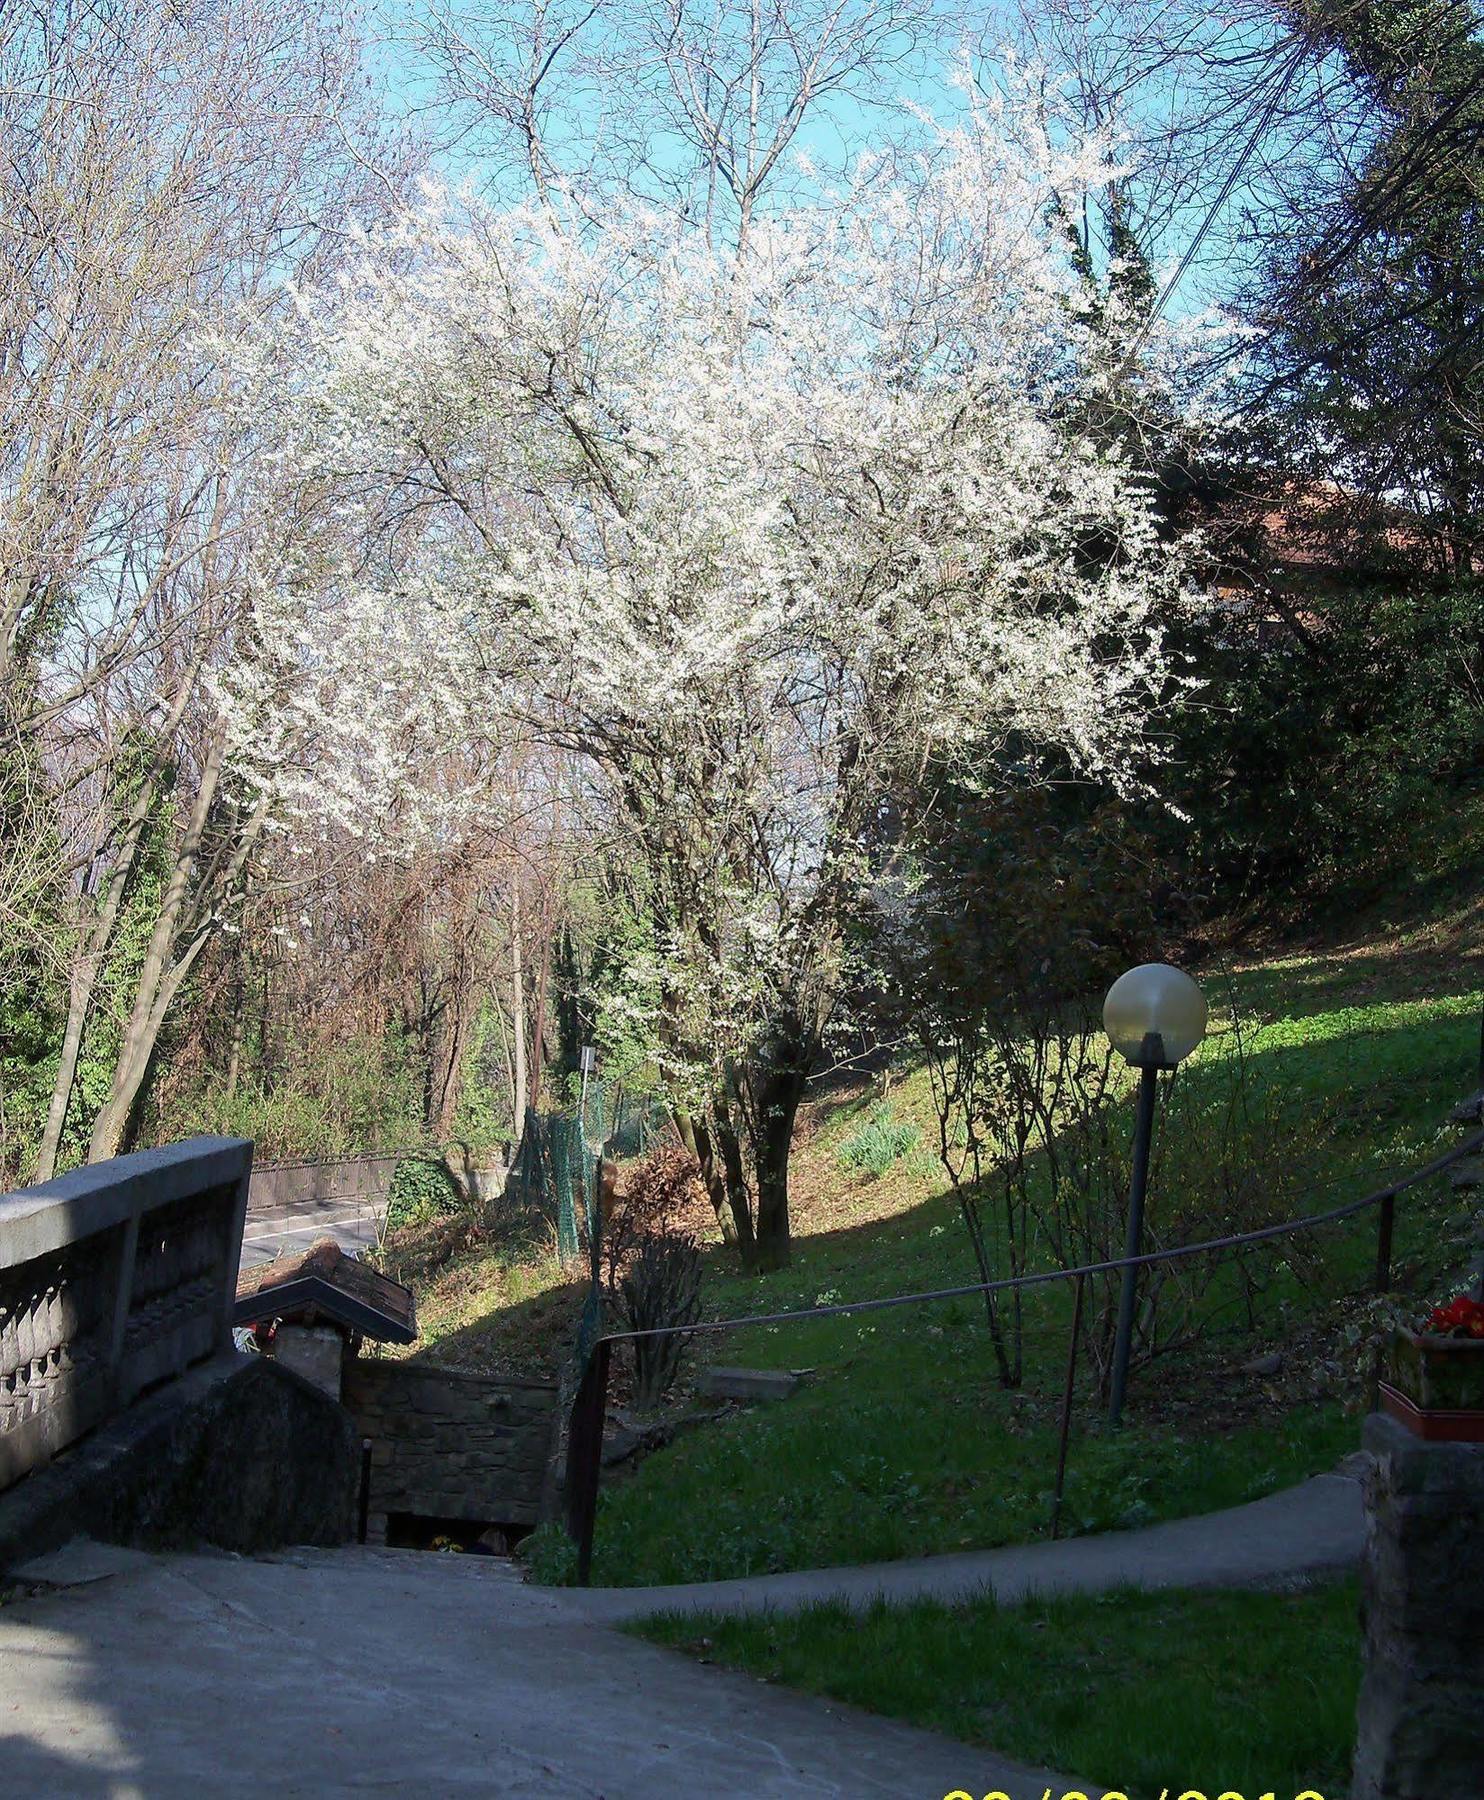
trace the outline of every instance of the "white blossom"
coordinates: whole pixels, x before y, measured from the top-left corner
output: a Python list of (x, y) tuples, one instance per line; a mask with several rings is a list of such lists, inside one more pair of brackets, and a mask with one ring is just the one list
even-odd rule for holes
[(267, 418), (274, 479), (334, 495), (335, 539), (369, 546), (343, 569), (313, 544), (266, 577), (258, 601), (263, 656), (222, 679), (243, 761), (304, 816), (314, 809), (352, 833), (400, 816), (433, 834), (479, 800), (477, 784), (431, 790), (414, 779), (441, 747), (527, 730), (588, 757), (646, 858), (674, 859), (669, 938), (635, 987), (660, 992), (683, 964), (690, 1012), (671, 1038), (730, 1055), (805, 981), (827, 985), (846, 895), (867, 878), (874, 806), (931, 760), (974, 769), (1013, 739), (1119, 781), (1173, 680), (1158, 621), (1186, 587), (1187, 547), (1162, 538), (1147, 476), (1118, 432), (1092, 427), (1110, 392), (1192, 414), (1213, 404), (1185, 376), (1180, 332), (1156, 331), (1129, 376), (1052, 219), (1108, 176), (1110, 145), (1049, 128), (1042, 102), (971, 93), (962, 122), (891, 178), (866, 162), (849, 191), (755, 226), (743, 261), (720, 255), (698, 229), (633, 204), (608, 208), (599, 228), (565, 201), (499, 210), (433, 193), (393, 231), (368, 237), (355, 268), (296, 296), (296, 329), (239, 357), (243, 402)]

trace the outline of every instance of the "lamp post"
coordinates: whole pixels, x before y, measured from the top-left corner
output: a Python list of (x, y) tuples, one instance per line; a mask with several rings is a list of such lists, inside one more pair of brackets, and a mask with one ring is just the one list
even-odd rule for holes
[[(1174, 1068), (1199, 1045), (1205, 1033), (1208, 1015), (1205, 999), (1195, 982), (1181, 971), (1158, 963), (1142, 965), (1125, 973), (1111, 987), (1104, 1002), (1103, 1025), (1113, 1047), (1140, 1073), (1130, 1186), (1126, 1257), (1132, 1259), (1141, 1254), (1144, 1208), (1159, 1070)], [(1125, 1397), (1135, 1315), (1138, 1269), (1130, 1263), (1124, 1267), (1110, 1387), (1109, 1424), (1119, 1426)]]

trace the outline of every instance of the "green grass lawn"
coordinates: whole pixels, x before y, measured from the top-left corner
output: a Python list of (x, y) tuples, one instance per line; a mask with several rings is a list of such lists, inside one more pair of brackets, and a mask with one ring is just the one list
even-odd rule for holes
[[(1049, 1401), (1008, 1396), (986, 1384), (973, 1328), (946, 1342), (936, 1368), (906, 1334), (894, 1348), (881, 1326), (872, 1352), (836, 1361), (834, 1374), (783, 1405), (753, 1409), (652, 1456), (628, 1480), (610, 1480), (602, 1495), (592, 1578), (599, 1585), (643, 1585), (712, 1579), (1001, 1545), (1045, 1536), (1049, 1525), (1056, 1452), (1055, 1406)], [(1136, 1423), (1116, 1436), (1083, 1418), (1074, 1442), (1062, 1522), (1063, 1534), (1119, 1529), (1242, 1503), (1329, 1468), (1358, 1444), (1359, 1423), (1334, 1401), (1213, 1434)], [(558, 1581), (570, 1576), (569, 1547), (557, 1531), (531, 1550), (537, 1575)]]
[[(704, 1346), (715, 1361), (811, 1371), (796, 1397), (686, 1434), (628, 1475), (607, 1479), (600, 1503), (593, 1580), (624, 1585), (711, 1578), (1005, 1544), (1047, 1532), (1071, 1297), (1057, 1284), (1027, 1296), (1025, 1386), (1013, 1394), (998, 1387), (979, 1302), (744, 1330)], [(1202, 1113), (1226, 1106), (1222, 1059), (1232, 1054), (1231, 1003), (1243, 1016), (1253, 1154), (1266, 1156), (1280, 1190), (1266, 1196), (1271, 1218), (1318, 1211), (1434, 1154), (1455, 1139), (1442, 1121), (1472, 1081), (1478, 1029), (1477, 968), (1457, 954), (1403, 941), (1373, 952), (1287, 958), (1209, 982), (1213, 1032), (1190, 1068), (1159, 1153), (1150, 1213), (1200, 1151)], [(1303, 1244), (1271, 1267), (1252, 1307), (1216, 1283), (1201, 1344), (1157, 1361), (1134, 1380), (1126, 1430), (1108, 1435), (1084, 1371), (1069, 1461), (1063, 1531), (1101, 1531), (1236, 1504), (1330, 1467), (1358, 1442), (1365, 1359), (1343, 1341), (1374, 1268), (1375, 1220), (1369, 1216)], [(876, 1181), (841, 1170), (837, 1148), (877, 1103), (862, 1091), (820, 1110), (821, 1126), (798, 1153), (801, 1227), (791, 1268), (763, 1278), (739, 1274), (720, 1245), (708, 1252), (706, 1309), (715, 1318), (973, 1282), (977, 1276), (955, 1206), (930, 1158), (914, 1152)], [(1439, 1181), (1398, 1210), (1397, 1286), (1427, 1299), (1460, 1262), (1462, 1209)], [(565, 1546), (551, 1533), (531, 1546), (538, 1577), (562, 1580), (571, 1568)], [(893, 1091), (894, 1114), (928, 1124), (921, 1076)], [(1286, 1353), (1278, 1379), (1241, 1373), (1241, 1363), (1270, 1348)]]
[(1330, 1800), (1348, 1793), (1360, 1659), (1356, 1584), (1347, 1582), (1296, 1593), (1175, 1591), (1064, 1597), (1000, 1608), (991, 1599), (953, 1609), (933, 1602), (877, 1607), (861, 1616), (829, 1604), (795, 1614), (664, 1615), (631, 1627), (638, 1635), (751, 1673), (935, 1730), (1090, 1783), (1089, 1791), (1243, 1793), (1314, 1791)]

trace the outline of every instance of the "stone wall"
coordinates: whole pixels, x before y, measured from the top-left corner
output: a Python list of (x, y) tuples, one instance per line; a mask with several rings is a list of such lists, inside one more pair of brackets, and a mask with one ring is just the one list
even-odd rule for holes
[(558, 1412), (556, 1383), (481, 1376), (432, 1368), (417, 1363), (354, 1359), (345, 1362), (341, 1397), (362, 1437), (372, 1440), (368, 1541), (383, 1541), (388, 1513), (531, 1527), (545, 1517), (552, 1505), (551, 1477)]
[(312, 1326), (284, 1323), (279, 1325), (269, 1355), (282, 1366), (291, 1369), (337, 1401), (341, 1398), (343, 1364), (347, 1354), (346, 1334), (338, 1326)]
[(1478, 1793), (1484, 1762), (1484, 1446), (1424, 1442), (1388, 1416), (1377, 1414), (1366, 1421), (1364, 1443), (1373, 1458), (1366, 1485), (1367, 1540), (1361, 1579), (1366, 1666), (1360, 1696), (1352, 1800), (1433, 1800)]
[[(384, 1213), (397, 1166), (410, 1152), (373, 1153), (325, 1161), (309, 1160), (258, 1163), (252, 1170), (249, 1203), (250, 1214), (334, 1207), (378, 1218)], [(505, 1161), (482, 1167), (471, 1167), (452, 1150), (440, 1161), (471, 1201), (488, 1202), (503, 1194), (507, 1173)]]
[(349, 1415), (324, 1393), (268, 1358), (226, 1353), (165, 1384), (0, 1497), (0, 1570), (58, 1547), (77, 1534), (158, 1549), (211, 1545), (246, 1554), (292, 1544), (341, 1544), (352, 1536), (359, 1477), (359, 1444)]

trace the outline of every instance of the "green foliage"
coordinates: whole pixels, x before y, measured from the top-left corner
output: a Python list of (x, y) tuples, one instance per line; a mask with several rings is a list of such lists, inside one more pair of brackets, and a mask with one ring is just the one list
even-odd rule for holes
[(46, 1116), (67, 1006), (66, 969), (74, 945), (55, 796), (39, 736), (20, 724), (38, 698), (38, 671), (55, 647), (73, 600), (64, 588), (49, 583), (39, 590), (29, 611), (23, 609), (0, 702), (0, 966), (0, 1192), (30, 1177)]
[(459, 1142), (485, 1148), (513, 1140), (518, 1134), (510, 1115), (509, 1097), (495, 1000), (486, 996), (477, 1011), (464, 1061), (458, 1104), (453, 1123), (454, 1136)]
[[(595, 1580), (642, 1585), (883, 1559), (1024, 1541), (1047, 1531), (1071, 1298), (1059, 1284), (1027, 1294), (1025, 1384), (1019, 1394), (999, 1391), (981, 1308), (965, 1304), (744, 1330), (715, 1351), (721, 1361), (815, 1371), (792, 1400), (683, 1437), (645, 1460), (630, 1480), (604, 1487), (597, 1528)], [(1282, 1192), (1292, 1213), (1321, 1210), (1437, 1153), (1437, 1123), (1473, 1073), (1480, 995), (1452, 956), (1390, 949), (1372, 955), (1292, 958), (1234, 977), (1235, 996), (1263, 1021), (1247, 1041), (1253, 1077), (1233, 1111), (1224, 1065), (1232, 1053), (1220, 986), (1211, 984), (1216, 1028), (1169, 1094), (1150, 1199), (1151, 1232), (1173, 1208), (1218, 1220), (1248, 1199), (1225, 1188), (1223, 1169), (1240, 1169), (1244, 1130), (1267, 1168), (1291, 1145), (1295, 1164)], [(1063, 1528), (1102, 1531), (1237, 1504), (1332, 1467), (1355, 1444), (1357, 1424), (1343, 1402), (1364, 1393), (1364, 1372), (1295, 1369), (1294, 1383), (1236, 1420), (1226, 1408), (1253, 1384), (1233, 1373), (1248, 1356), (1294, 1341), (1321, 1344), (1328, 1365), (1343, 1353), (1351, 1305), (1375, 1261), (1375, 1219), (1364, 1217), (1293, 1243), (1267, 1270), (1249, 1309), (1232, 1264), (1210, 1288), (1198, 1339), (1135, 1378), (1126, 1428), (1108, 1436), (1086, 1371), (1071, 1443)], [(971, 1282), (977, 1275), (949, 1198), (937, 1196), (904, 1215), (800, 1240), (794, 1268), (761, 1278), (707, 1272), (712, 1316), (792, 1309)], [(1412, 1193), (1397, 1211), (1398, 1280), (1431, 1295), (1443, 1264), (1460, 1255), (1446, 1182)]]
[(462, 1204), (462, 1196), (445, 1166), (433, 1158), (407, 1157), (398, 1162), (391, 1185), (386, 1214), (386, 1229), (390, 1231), (411, 1225), (426, 1224), (457, 1211)]
[(64, 1028), (67, 994), (64, 973), (72, 945), (56, 874), (61, 859), (53, 823), (38, 831), (38, 815), (46, 800), (45, 784), (29, 746), (8, 741), (0, 719), (0, 882), (8, 891), (6, 905), (0, 906), (0, 1191), (8, 1190), (29, 1174), (46, 1115), (57, 1048)]
[(1484, 584), (1461, 584), (1437, 593), (1421, 589), (1338, 593), (1323, 600), (1323, 625), (1313, 643), (1212, 645), (1204, 659), (1211, 680), (1184, 734), (1179, 802), (1191, 817), (1186, 852), (1227, 888), (1282, 910), (1342, 889), (1347, 907), (1398, 877), (1431, 871), (1458, 839), (1457, 820), (1474, 808), (1484, 772), (1484, 712), (1477, 699), (1484, 676)]
[(895, 1119), (890, 1103), (883, 1101), (873, 1108), (864, 1122), (839, 1145), (836, 1158), (843, 1168), (860, 1171), (879, 1178), (896, 1162), (917, 1147), (921, 1135), (917, 1125)]
[(654, 1092), (656, 1075), (658, 993), (653, 925), (630, 871), (615, 868), (605, 871), (601, 885), (579, 889), (571, 898), (572, 917), (559, 942), (556, 963), (563, 1058), (568, 1070), (577, 1070), (580, 1047), (586, 1042), (596, 1047), (606, 1079), (634, 1091)]
[(668, 1613), (630, 1627), (636, 1634), (743, 1670), (982, 1745), (1037, 1767), (1094, 1772), (1129, 1793), (1316, 1791), (1329, 1796), (1347, 1792), (1360, 1670), (1357, 1583), (1348, 1581), (1295, 1593), (1172, 1591), (1072, 1595), (1002, 1607), (990, 1596), (956, 1608), (929, 1600), (898, 1606), (879, 1601), (861, 1614), (836, 1601), (785, 1614)]
[(517, 1547), (515, 1554), (527, 1567), (533, 1580), (546, 1585), (575, 1585), (577, 1570), (577, 1550), (562, 1524), (554, 1520), (548, 1520), (537, 1526)]
[[(1270, 492), (1287, 525), (1251, 570), (1254, 593), (1286, 601), (1286, 628), (1265, 645), (1223, 622), (1197, 659), (1209, 681), (1182, 730), (1176, 797), (1192, 819), (1196, 856), (1225, 888), (1280, 914), (1334, 893), (1346, 907), (1439, 868), (1484, 782), (1484, 596), (1479, 545), (1484, 541), (1484, 361), (1484, 43), (1479, 6), (1444, 0), (1306, 0), (1300, 15), (1312, 46), (1352, 88), (1357, 152), (1329, 204), (1311, 206), (1281, 234), (1255, 310), (1268, 322), (1258, 347), (1265, 414), (1246, 412), (1267, 442), (1244, 441), (1241, 489)], [(1272, 484), (1272, 469), (1287, 470), (1287, 486)]]
[(0, 1191), (7, 1191), (29, 1177), (42, 1131), (51, 1092), (57, 1047), (63, 1030), (66, 992), (41, 956), (22, 952), (0, 964)]
[[(910, 1327), (839, 1325), (824, 1351), (832, 1367), (789, 1402), (693, 1433), (645, 1461), (630, 1480), (602, 1491), (595, 1541), (595, 1582), (641, 1586), (870, 1562), (1026, 1541), (1047, 1534), (1056, 1450), (1055, 1410), (1048, 1394), (1029, 1404), (992, 1395), (981, 1319), (965, 1315), (958, 1327), (930, 1335), (920, 1317)], [(1300, 1409), (1289, 1419), (1233, 1428), (1209, 1438), (1175, 1433), (1155, 1422), (1132, 1425), (1112, 1437), (1079, 1423), (1072, 1446), (1063, 1530), (1099, 1533), (1239, 1504), (1328, 1469), (1355, 1444), (1356, 1422), (1334, 1404)], [(1038, 1333), (1048, 1391), (1066, 1345), (1064, 1325)], [(793, 1336), (785, 1354), (815, 1363), (822, 1350)]]
[(214, 1077), (205, 1087), (174, 1097), (157, 1122), (159, 1136), (171, 1139), (202, 1132), (253, 1138), (261, 1158), (333, 1155), (380, 1148), (400, 1148), (421, 1141), (424, 1132), (421, 1087), (410, 1044), (394, 1032), (380, 1039), (354, 1033), (326, 1042), (288, 1043), (271, 1078), (256, 1074), (229, 1092), (224, 1078)]
[(1103, 990), (1122, 969), (1144, 958), (1156, 942), (1150, 875), (1149, 833), (1136, 817), (1087, 784), (1065, 781), (1018, 791), (997, 791), (988, 771), (989, 792), (945, 783), (913, 849), (910, 901), (879, 935), (873, 951), (880, 963), (889, 1035), (910, 1032), (930, 1052), (979, 1033), (986, 1017), (1006, 1022), (1045, 1015), (1066, 1002)]
[(1314, 208), (1282, 241), (1267, 297), (1268, 316), (1283, 321), (1269, 351), (1285, 425), (1311, 452), (1316, 474), (1377, 501), (1404, 496), (1416, 515), (1407, 535), (1430, 540), (1434, 571), (1456, 576), (1478, 568), (1477, 548), (1484, 509), (1484, 443), (1476, 426), (1484, 400), (1484, 372), (1476, 352), (1484, 314), (1484, 42), (1479, 7), (1450, 0), (1371, 0), (1359, 8), (1334, 0), (1306, 0), (1303, 22), (1317, 48), (1343, 65), (1365, 99), (1367, 146), (1333, 205)]

